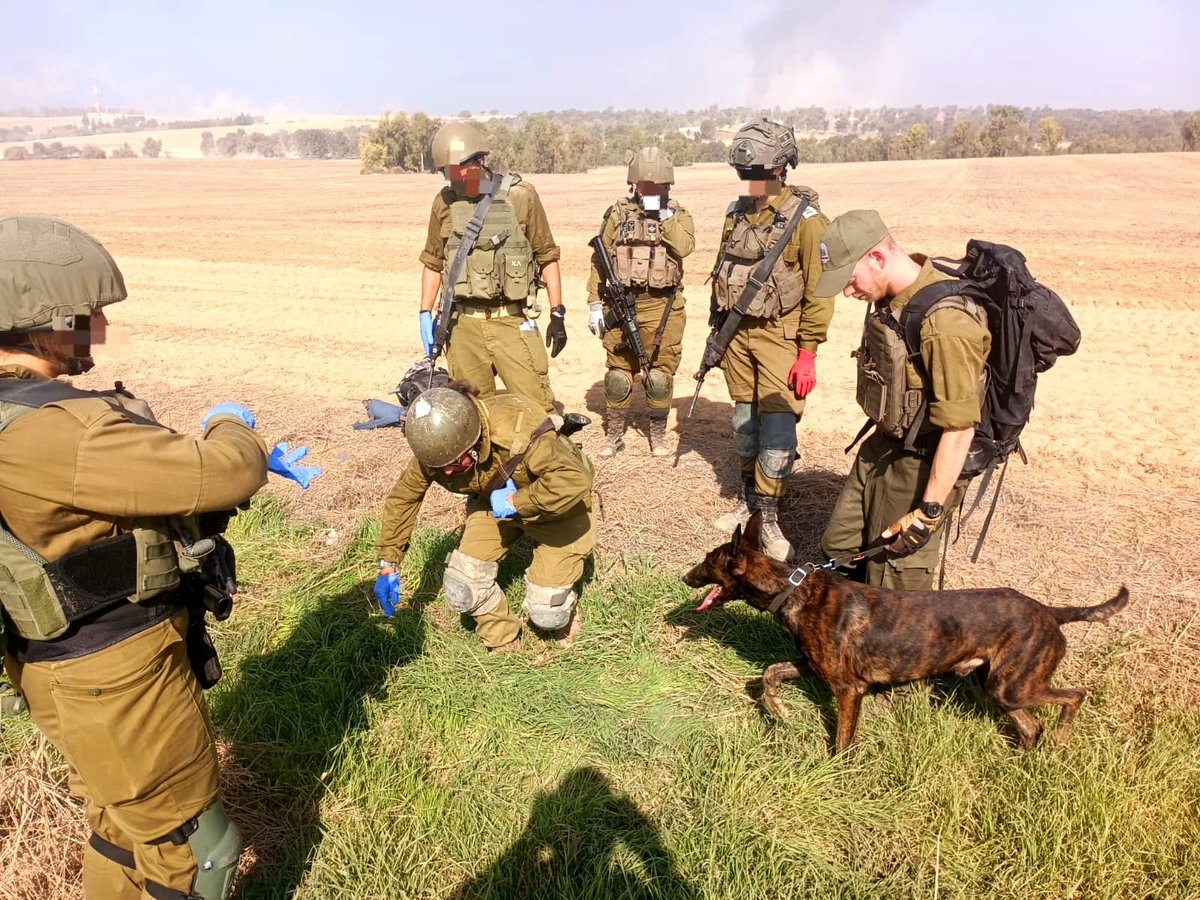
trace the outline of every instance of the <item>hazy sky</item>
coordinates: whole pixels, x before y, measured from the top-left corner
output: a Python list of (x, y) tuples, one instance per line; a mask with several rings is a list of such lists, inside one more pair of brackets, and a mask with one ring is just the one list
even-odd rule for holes
[(418, 110), (444, 114), (491, 109), (512, 112), (569, 108), (699, 108), (711, 104), (765, 106), (977, 105), (997, 102), (1036, 106), (1200, 108), (1200, 3), (1195, 0), (841, 0), (643, 0), (603, 0), (589, 4), (527, 0), (452, 5), (394, 0), (256, 3), (251, 0), (0, 0), (0, 106), (91, 106), (93, 74), (105, 105), (138, 108), (151, 114), (210, 115), (286, 108), (293, 112), (363, 114)]

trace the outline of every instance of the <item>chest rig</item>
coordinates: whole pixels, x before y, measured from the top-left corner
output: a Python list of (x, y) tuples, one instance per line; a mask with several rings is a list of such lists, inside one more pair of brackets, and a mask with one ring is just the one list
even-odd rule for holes
[[(485, 219), (479, 236), (453, 286), (454, 299), (500, 303), (525, 302), (533, 292), (535, 281), (534, 257), (531, 245), (518, 220), (515, 209), (508, 196), (519, 176), (509, 174), (503, 178)], [(463, 240), (463, 236), (479, 202), (459, 197), (449, 204), (451, 232), (446, 244), (443, 277), (448, 277), (450, 264)]]
[[(636, 204), (623, 199), (612, 207), (617, 218), (617, 233), (609, 255), (618, 279), (624, 286), (634, 289), (668, 290), (677, 288), (682, 282), (683, 272), (681, 261), (669, 250), (663, 239), (662, 232), (663, 223), (646, 215)], [(669, 200), (668, 207), (677, 210), (679, 205)]]
[[(715, 295), (720, 309), (731, 310), (741, 295), (755, 266), (781, 236), (793, 216), (807, 214), (816, 208), (807, 204), (802, 211), (803, 199), (792, 188), (769, 223), (755, 224), (747, 217), (755, 214), (752, 207), (738, 200), (730, 207), (731, 227), (721, 249), (718, 262), (713, 274)], [(791, 312), (800, 306), (804, 296), (805, 280), (801, 267), (790, 268), (781, 255), (745, 313), (747, 316), (773, 319)]]

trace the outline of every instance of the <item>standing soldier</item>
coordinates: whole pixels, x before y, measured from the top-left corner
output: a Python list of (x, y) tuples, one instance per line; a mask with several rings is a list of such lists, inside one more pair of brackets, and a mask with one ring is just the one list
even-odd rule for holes
[[(486, 166), (488, 148), (481, 133), (468, 123), (449, 123), (437, 130), (432, 141), (432, 160), (449, 182), (434, 199), (422, 262), (420, 333), (426, 356), (445, 351), (452, 377), (475, 387), (483, 398), (494, 394), (497, 373), (509, 391), (527, 397), (552, 415), (556, 411), (548, 377), (547, 347), (556, 357), (566, 345), (565, 312), (561, 298), (560, 249), (555, 243), (540, 198), (532, 186), (515, 174), (499, 176)], [(544, 347), (537, 327), (539, 271), (548, 293), (550, 312)], [(453, 308), (434, 320), (440, 294)]]
[[(826, 337), (833, 310), (833, 298), (820, 298), (815, 291), (821, 272), (820, 241), (828, 220), (819, 210), (817, 193), (809, 187), (790, 187), (785, 184), (786, 169), (799, 163), (792, 128), (765, 120), (742, 127), (731, 144), (730, 161), (747, 191), (729, 206), (722, 231), (722, 243), (714, 269), (710, 325), (717, 326), (724, 314), (738, 306), (744, 315), (721, 363), (734, 407), (732, 418), (735, 444), (742, 475), (742, 497), (734, 509), (715, 520), (714, 527), (729, 533), (760, 509), (765, 552), (777, 559), (789, 559), (792, 549), (778, 526), (779, 505), (797, 455), (796, 427), (804, 411), (805, 398), (816, 385), (815, 353)], [(761, 287), (751, 278), (756, 266), (779, 239), (787, 242)]]
[(404, 433), (414, 457), (397, 480), (385, 504), (378, 550), (380, 559), (375, 594), (385, 614), (392, 615), (402, 596), (399, 571), (426, 492), (435, 481), (450, 492), (467, 495), (466, 520), (459, 546), (449, 557), (443, 584), (446, 600), (452, 611), (472, 616), (484, 645), (490, 650), (515, 648), (521, 622), (510, 613), (504, 591), (496, 582), (499, 563), (522, 533), (530, 536), (535, 544), (532, 561), (525, 575), (524, 609), (534, 625), (568, 643), (580, 629), (575, 586), (594, 547), (595, 531), (590, 509), (593, 469), (585, 456), (538, 406), (512, 393), (477, 398), (469, 386), (452, 382), (450, 386), (431, 388), (415, 398), (405, 418)]
[(607, 445), (598, 452), (602, 458), (612, 457), (623, 449), (627, 412), (632, 402), (634, 376), (640, 372), (649, 412), (650, 445), (653, 456), (667, 456), (666, 424), (673, 394), (673, 377), (681, 360), (681, 344), (686, 321), (685, 302), (682, 293), (683, 259), (693, 251), (695, 244), (693, 217), (668, 195), (674, 180), (672, 159), (658, 147), (647, 147), (636, 154), (629, 164), (627, 182), (632, 188), (632, 196), (619, 200), (606, 211), (600, 235), (616, 278), (636, 303), (635, 321), (648, 366), (645, 372), (623, 329), (616, 324), (613, 307), (619, 301), (606, 284), (601, 301), (602, 262), (594, 256), (588, 283), (590, 331), (602, 337), (607, 354), (607, 371), (604, 379)]
[(8, 669), (37, 726), (68, 761), (72, 791), (83, 797), (91, 829), (83, 867), (84, 895), (92, 900), (142, 897), (215, 900), (227, 897), (240, 853), (240, 836), (218, 797), (218, 758), (201, 688), (215, 682), (220, 670), (204, 628), (204, 609), (227, 615), (232, 593), (232, 551), (219, 534), (233, 509), (259, 491), (270, 469), (306, 483), (316, 470), (290, 466), (303, 452), (268, 454), (249, 411), (233, 403), (218, 404), (204, 418), (200, 437), (176, 433), (155, 423), (147, 406), (118, 390), (104, 394), (82, 391), (54, 378), (89, 371), (93, 345), (105, 342), (105, 306), (126, 299), (124, 280), (112, 258), (94, 238), (61, 221), (31, 217), (0, 218), (0, 599)]

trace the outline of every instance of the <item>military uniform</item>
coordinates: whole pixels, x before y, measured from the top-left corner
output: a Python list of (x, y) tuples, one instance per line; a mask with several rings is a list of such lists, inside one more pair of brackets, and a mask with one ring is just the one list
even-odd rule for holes
[[(921, 326), (921, 357), (928, 381), (908, 357), (899, 329), (905, 306), (922, 287), (951, 277), (937, 270), (926, 257), (914, 254), (911, 258), (922, 266), (917, 280), (894, 298), (877, 304), (864, 327), (863, 343), (858, 352), (858, 402), (877, 426), (859, 450), (821, 540), (821, 548), (830, 559), (845, 556), (871, 544), (888, 527), (921, 502), (930, 473), (933, 454), (944, 429), (971, 428), (979, 423), (990, 337), (985, 313), (971, 298), (952, 297), (934, 304)], [(909, 556), (871, 559), (866, 566), (865, 581), (882, 587), (911, 590), (931, 588), (939, 551), (937, 537)], [(968, 479), (959, 479), (944, 504), (947, 510), (959, 505)], [(928, 416), (905, 448), (907, 434), (924, 400)]]
[[(531, 184), (512, 174), (491, 206), (483, 230), (453, 287), (455, 302), (454, 323), (446, 355), (452, 378), (470, 384), (484, 397), (495, 394), (497, 373), (509, 391), (527, 397), (549, 413), (555, 413), (554, 398), (548, 379), (548, 356), (532, 309), (538, 269), (561, 258), (540, 199)], [(454, 185), (447, 185), (434, 197), (425, 248), (420, 255), (421, 264), (445, 277), (480, 198), (461, 197)]]
[[(496, 583), (499, 562), (516, 539), (527, 533), (535, 543), (532, 562), (525, 574), (526, 586), (525, 609), (534, 624), (549, 631), (566, 627), (576, 604), (575, 585), (595, 544), (595, 530), (590, 508), (593, 475), (590, 463), (577, 446), (548, 427), (545, 411), (521, 396), (501, 394), (473, 399), (482, 426), (474, 465), (466, 471), (449, 476), (437, 468), (425, 468), (414, 458), (400, 476), (385, 503), (378, 549), (380, 558), (398, 564), (403, 559), (426, 492), (435, 481), (449, 491), (467, 496), (466, 523), (459, 546), (450, 556), (443, 586), (451, 610), (474, 616), (477, 631), (487, 648), (499, 647), (515, 639), (521, 622), (509, 612), (504, 592)], [(510, 476), (518, 489), (510, 500), (518, 515), (512, 519), (494, 519), (489, 506), (488, 484), (517, 454), (524, 454)], [(421, 401), (419, 397), (410, 410), (410, 416)]]

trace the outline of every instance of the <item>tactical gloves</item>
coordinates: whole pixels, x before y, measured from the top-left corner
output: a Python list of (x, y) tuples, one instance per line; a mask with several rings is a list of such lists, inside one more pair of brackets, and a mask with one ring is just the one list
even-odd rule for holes
[(384, 615), (389, 618), (394, 616), (401, 600), (402, 586), (399, 575), (393, 563), (381, 560), (379, 564), (379, 572), (374, 587), (374, 594)]
[(432, 312), (427, 310), (422, 310), (419, 315), (419, 327), (420, 337), (424, 351), (426, 357), (430, 357), (432, 353), (434, 342), (434, 326)]
[(603, 337), (604, 331), (604, 316), (603, 303), (599, 301), (589, 303), (588, 329), (591, 333), (599, 337)]
[(800, 349), (795, 362), (788, 375), (788, 385), (794, 392), (797, 397), (803, 399), (812, 391), (816, 384), (815, 353), (805, 349)]
[(561, 304), (550, 309), (550, 318), (546, 330), (546, 347), (551, 349), (550, 355), (553, 359), (563, 350), (567, 342), (567, 335), (565, 325), (565, 307)]
[(298, 447), (292, 450), (287, 442), (281, 442), (273, 448), (268, 458), (268, 471), (294, 481), (307, 491), (312, 480), (323, 473), (323, 469), (318, 467), (302, 466), (296, 464), (309, 453), (308, 447)]
[(510, 500), (517, 490), (516, 485), (510, 477), (502, 487), (490, 493), (490, 503), (493, 517), (497, 519), (507, 519), (515, 517), (517, 513)]
[(256, 427), (256, 419), (252, 412), (239, 404), (230, 402), (224, 402), (216, 405), (207, 412), (202, 419), (201, 426), (202, 431), (206, 431), (210, 420), (215, 417), (224, 415), (237, 417), (252, 429)]
[(889, 552), (900, 557), (911, 555), (925, 546), (942, 523), (944, 517), (929, 517), (918, 507), (906, 514), (887, 528), (881, 536), (885, 539), (893, 539), (886, 545)]

